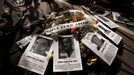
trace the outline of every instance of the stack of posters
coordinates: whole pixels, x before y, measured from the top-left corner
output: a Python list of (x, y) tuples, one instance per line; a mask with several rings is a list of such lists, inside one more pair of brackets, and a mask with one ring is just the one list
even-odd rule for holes
[[(53, 51), (53, 72), (61, 72), (74, 71), (83, 70), (82, 64), (81, 53), (79, 52), (83, 51), (79, 49), (81, 49), (79, 43), (81, 43), (85, 45), (97, 55), (104, 61), (109, 65), (111, 65), (115, 58), (118, 50), (118, 48), (108, 40), (104, 38), (104, 37), (97, 33), (97, 31), (100, 31), (102, 33), (117, 45), (119, 44), (122, 38), (121, 36), (117, 34), (102, 23), (102, 22), (98, 21), (98, 18), (93, 15), (86, 15), (84, 12), (76, 10), (68, 10), (70, 11), (65, 11), (64, 15), (62, 15), (54, 18), (56, 19), (51, 22), (47, 23), (47, 22), (44, 24), (45, 28), (42, 34), (43, 35), (31, 35), (24, 38), (17, 42), (16, 43), (20, 46), (18, 47), (23, 48), (28, 45), (28, 46), (22, 55), (22, 56), (18, 64), (18, 66), (33, 72), (43, 75), (45, 72), (49, 62), (49, 60)], [(72, 35), (73, 32), (68, 34), (67, 35), (66, 31), (70, 28), (69, 32), (70, 30), (76, 27), (79, 32), (79, 34), (84, 34), (81, 39), (75, 39), (77, 38)], [(51, 36), (52, 33), (58, 33), (58, 40), (54, 40), (47, 36)], [(80, 28), (87, 25), (92, 25), (92, 26), (85, 29), (81, 32), (80, 33)], [(64, 35), (59, 33), (59, 32), (64, 33), (66, 33)], [(92, 29), (96, 28), (94, 32)], [(86, 30), (88, 30), (91, 32), (86, 32)], [(95, 24), (92, 23), (93, 20)], [(112, 26), (115, 27), (116, 27), (116, 25)], [(72, 13), (67, 13), (70, 12)], [(93, 27), (95, 28), (91, 28), (92, 27)], [(71, 19), (70, 17), (71, 15)]]
[(92, 20), (99, 22), (95, 24), (93, 25), (95, 26), (106, 36), (116, 44), (118, 45), (122, 39), (122, 37), (107, 27), (102, 23), (99, 21), (98, 20), (97, 18), (92, 15), (88, 15), (87, 18), (91, 21), (89, 22), (94, 21)]

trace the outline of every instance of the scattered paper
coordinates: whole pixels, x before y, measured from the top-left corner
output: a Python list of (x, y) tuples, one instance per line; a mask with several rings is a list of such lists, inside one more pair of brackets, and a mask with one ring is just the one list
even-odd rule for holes
[(44, 74), (48, 64), (50, 56), (53, 50), (53, 40), (51, 38), (43, 36), (37, 35), (38, 36), (34, 36), (32, 40), (21, 57), (20, 62), (19, 60), (18, 66), (28, 70), (42, 75)]
[(33, 35), (29, 35), (31, 36), (27, 36), (20, 40), (16, 42), (18, 46), (22, 49), (29, 43), (31, 42)]
[(107, 27), (101, 23), (98, 23), (97, 26), (99, 30), (111, 40), (116, 44), (118, 45), (122, 39), (122, 37), (113, 31), (111, 30)]
[(61, 36), (57, 42), (56, 44), (55, 42), (54, 59), (53, 66), (53, 70), (54, 72), (58, 72), (73, 71), (82, 70), (82, 65), (80, 52), (79, 43), (76, 39), (74, 39), (72, 35), (68, 35), (64, 36)]
[(126, 24), (132, 26), (134, 26), (134, 18), (130, 17), (127, 18), (120, 14), (121, 13), (116, 12), (112, 12), (112, 14), (114, 21)]
[(96, 21), (97, 21), (97, 23), (93, 25), (95, 26), (106, 36), (116, 44), (118, 45), (122, 39), (122, 37), (107, 27), (103, 24), (97, 20), (97, 18), (91, 15), (88, 15), (87, 18), (91, 21), (89, 22)]
[(110, 42), (102, 36), (100, 34), (96, 33), (88, 33), (84, 36), (86, 37), (83, 37), (82, 41), (81, 39), (82, 43), (83, 43), (89, 48), (96, 54), (104, 61), (109, 65), (111, 65), (117, 53), (118, 49), (116, 46), (115, 46)]
[(109, 27), (111, 28), (115, 28), (120, 27), (118, 25), (106, 17), (101, 15), (93, 15), (103, 23)]

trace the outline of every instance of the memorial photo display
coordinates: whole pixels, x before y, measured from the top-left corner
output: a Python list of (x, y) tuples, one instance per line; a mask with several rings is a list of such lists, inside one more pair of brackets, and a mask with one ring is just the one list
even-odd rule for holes
[(74, 45), (73, 38), (69, 37), (63, 37), (65, 38), (61, 37), (60, 36), (59, 43), (59, 57), (60, 59), (65, 58), (73, 58), (75, 56), (71, 54), (75, 54), (73, 53), (74, 51)]
[(36, 53), (40, 55), (47, 56), (48, 53), (50, 49), (51, 43), (52, 45), (52, 40), (49, 40), (45, 38), (37, 37), (37, 38), (34, 43), (32, 47), (31, 52)]

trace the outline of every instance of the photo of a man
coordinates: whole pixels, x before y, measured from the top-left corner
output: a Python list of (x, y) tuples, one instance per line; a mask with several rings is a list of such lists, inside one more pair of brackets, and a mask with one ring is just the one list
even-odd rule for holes
[(104, 41), (103, 39), (100, 39), (96, 36), (98, 35), (93, 35), (93, 38), (92, 36), (91, 42), (95, 44), (96, 46), (97, 44), (97, 50), (100, 50), (101, 46), (103, 45)]
[(34, 53), (38, 53), (36, 54), (42, 55), (46, 57), (49, 51), (52, 44), (52, 40), (46, 39), (48, 38), (37, 37), (33, 45), (31, 51)]
[(59, 57), (60, 59), (65, 58), (70, 58), (68, 57), (73, 58), (75, 54), (74, 53), (74, 45), (73, 38), (71, 37), (61, 37), (59, 40)]

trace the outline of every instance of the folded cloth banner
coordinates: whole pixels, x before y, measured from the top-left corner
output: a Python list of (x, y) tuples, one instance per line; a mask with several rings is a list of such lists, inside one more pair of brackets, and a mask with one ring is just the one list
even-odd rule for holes
[(56, 26), (53, 27), (45, 30), (44, 31), (43, 33), (46, 33), (48, 35), (55, 32), (63, 31), (64, 30), (73, 28), (75, 25), (75, 27), (79, 27), (89, 24), (88, 20), (84, 20), (82, 21), (71, 23), (63, 24)]

